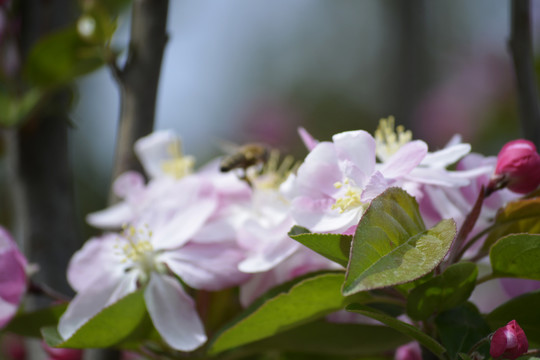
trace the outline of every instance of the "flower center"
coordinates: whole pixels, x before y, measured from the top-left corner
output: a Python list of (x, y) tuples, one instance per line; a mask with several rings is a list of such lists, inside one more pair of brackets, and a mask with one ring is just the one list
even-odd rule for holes
[(168, 150), (169, 154), (171, 155), (171, 159), (163, 161), (161, 165), (164, 173), (172, 176), (176, 179), (180, 179), (188, 175), (192, 172), (194, 165), (194, 158), (191, 156), (183, 156), (181, 146), (180, 140), (176, 140), (169, 145)]
[(376, 150), (376, 154), (378, 159), (383, 162), (390, 158), (394, 154), (404, 145), (412, 140), (412, 132), (409, 130), (406, 131), (402, 125), (395, 127), (395, 120), (393, 116), (391, 116), (386, 119), (381, 119), (378, 127), (375, 132)]
[(129, 264), (125, 271), (138, 271), (138, 279), (140, 283), (145, 283), (148, 279), (151, 272), (154, 271), (161, 273), (165, 271), (165, 265), (155, 260), (158, 253), (154, 249), (151, 242), (152, 233), (149, 229), (147, 225), (142, 228), (135, 228), (134, 226), (124, 227), (123, 237), (127, 242), (118, 245), (122, 259), (122, 263), (127, 263)]
[(248, 180), (252, 183), (254, 188), (258, 190), (277, 190), (282, 183), (286, 180), (291, 173), (296, 170), (299, 164), (295, 162), (293, 157), (289, 155), (283, 158), (280, 165), (280, 155), (278, 150), (272, 149), (270, 153), (268, 160), (263, 166), (262, 170), (258, 171), (255, 169), (247, 169), (251, 171), (247, 174)]
[(345, 178), (344, 182), (336, 182), (333, 186), (337, 189), (342, 189), (345, 185), (345, 190), (343, 196), (337, 199), (335, 203), (331, 206), (333, 210), (337, 210), (342, 213), (353, 208), (362, 207), (366, 205), (362, 203), (361, 198), (362, 189), (359, 188), (351, 184), (351, 180), (349, 178)]

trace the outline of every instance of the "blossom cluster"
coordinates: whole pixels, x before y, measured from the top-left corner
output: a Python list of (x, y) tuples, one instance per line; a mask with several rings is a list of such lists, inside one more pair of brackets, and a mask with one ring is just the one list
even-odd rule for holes
[[(129, 170), (114, 181), (113, 189), (120, 202), (86, 217), (89, 224), (105, 231), (101, 236), (91, 238), (71, 259), (67, 273), (69, 283), (77, 293), (60, 319), (57, 333), (67, 340), (99, 312), (131, 293), (142, 289), (148, 314), (163, 340), (174, 350), (194, 351), (208, 340), (194, 295), (198, 291), (216, 291), (239, 286), (241, 305), (247, 306), (272, 287), (313, 271), (343, 267), (292, 240), (288, 234), (293, 226), (301, 226), (312, 232), (352, 235), (371, 201), (390, 187), (399, 187), (417, 200), (421, 215), (428, 226), (452, 217), (459, 227), (464, 223), (477, 198), (486, 190), (487, 198), (468, 237), (474, 237), (491, 222), (497, 210), (508, 202), (537, 187), (540, 182), (540, 157), (531, 143), (520, 140), (504, 148), (498, 158), (471, 153), (471, 146), (462, 142), (457, 135), (442, 149), (431, 152), (424, 141), (413, 140), (411, 132), (395, 126), (393, 118), (382, 119), (374, 135), (362, 130), (345, 132), (334, 135), (330, 141), (317, 141), (305, 129), (299, 129), (300, 136), (309, 152), (303, 161), (295, 162), (292, 157), (252, 145), (257, 150), (247, 154), (241, 151), (223, 159), (217, 159), (195, 170), (195, 159), (182, 153), (180, 139), (171, 131), (158, 131), (137, 141), (134, 149), (144, 169), (144, 174)], [(24, 290), (24, 258), (18, 255), (10, 258), (19, 262), (22, 280), (1, 289), (9, 289), (7, 293), (0, 291), (0, 327), (12, 317)], [(0, 257), (14, 251), (9, 235), (2, 233), (0, 237)], [(477, 250), (472, 245), (464, 257), (471, 256)]]

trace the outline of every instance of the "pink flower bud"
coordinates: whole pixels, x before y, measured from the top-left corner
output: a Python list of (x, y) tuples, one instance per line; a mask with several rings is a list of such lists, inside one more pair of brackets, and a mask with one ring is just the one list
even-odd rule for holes
[(396, 360), (422, 360), (421, 349), (418, 343), (416, 342), (412, 342), (398, 347), (395, 353), (394, 358)]
[(504, 145), (498, 155), (495, 172), (490, 181), (487, 188), (487, 194), (505, 187), (514, 192), (523, 194), (528, 193), (536, 189), (540, 183), (540, 156), (537, 152), (535, 145), (530, 141), (522, 139), (511, 141)]
[(504, 358), (514, 360), (528, 351), (528, 342), (524, 332), (514, 319), (505, 326), (498, 329), (492, 336), (490, 350), (490, 355), (494, 358), (502, 357)]

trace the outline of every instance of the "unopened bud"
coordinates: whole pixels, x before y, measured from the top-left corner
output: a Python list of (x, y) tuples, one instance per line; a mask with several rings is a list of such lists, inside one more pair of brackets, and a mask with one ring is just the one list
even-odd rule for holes
[(498, 329), (492, 336), (490, 348), (490, 355), (494, 358), (502, 357), (503, 358), (513, 360), (527, 352), (528, 348), (528, 342), (524, 332), (515, 320), (512, 320), (505, 326)]
[(395, 353), (394, 358), (396, 360), (422, 360), (421, 349), (418, 343), (416, 342), (412, 342), (398, 347)]
[(498, 154), (496, 169), (486, 189), (487, 196), (494, 191), (501, 189), (505, 187), (514, 192), (524, 194), (528, 193), (536, 189), (540, 183), (540, 156), (537, 152), (535, 145), (530, 141), (522, 139), (507, 142)]

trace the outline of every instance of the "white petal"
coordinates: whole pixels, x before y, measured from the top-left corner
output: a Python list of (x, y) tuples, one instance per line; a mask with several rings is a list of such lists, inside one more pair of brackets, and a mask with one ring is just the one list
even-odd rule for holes
[(118, 283), (124, 275), (124, 266), (121, 262), (121, 258), (118, 254), (118, 235), (114, 234), (108, 234), (98, 238), (92, 238), (85, 243), (83, 247), (74, 254), (71, 259), (68, 266), (67, 275), (68, 281), (72, 288), (78, 292), (82, 291), (90, 286), (94, 286), (98, 280), (102, 282), (100, 286), (105, 286)]
[(457, 144), (432, 153), (428, 153), (422, 161), (420, 165), (427, 166), (433, 168), (445, 168), (450, 165), (456, 162), (471, 151), (471, 144)]
[(338, 165), (338, 161), (336, 156), (334, 144), (327, 142), (321, 142), (308, 154), (304, 162), (299, 168), (296, 177), (296, 194), (306, 195), (314, 197), (333, 194), (336, 190), (334, 184), (338, 181), (342, 181), (342, 175)]
[(352, 226), (357, 224), (363, 212), (361, 207), (355, 208), (339, 213), (339, 211), (331, 209), (332, 205), (335, 203), (335, 199), (312, 199), (305, 197), (298, 197), (292, 201), (291, 213), (297, 224), (307, 228), (313, 232), (328, 232), (339, 233), (347, 230)]
[(416, 167), (418, 166), (427, 153), (427, 145), (422, 141), (417, 140), (408, 143), (403, 146), (383, 164), (380, 170), (383, 175), (387, 178), (395, 178), (403, 176), (407, 174)]
[(374, 170), (376, 160), (375, 153), (376, 144), (374, 139), (370, 134), (362, 130), (339, 133), (333, 136), (333, 140), (339, 160), (349, 160), (353, 163), (366, 174), (371, 174)]
[(178, 136), (171, 130), (163, 130), (161, 131), (157, 131), (140, 139), (135, 143), (134, 150), (142, 165), (145, 171), (149, 176), (151, 178), (155, 178), (163, 175), (162, 162), (171, 159), (172, 155), (170, 151), (170, 146), (179, 141)]
[(155, 327), (166, 342), (175, 349), (183, 351), (191, 351), (199, 347), (206, 342), (207, 338), (205, 334), (203, 325), (196, 311), (193, 300), (186, 294), (179, 283), (174, 279), (168, 276), (152, 273), (144, 295), (147, 308)]
[(181, 211), (180, 211), (164, 226), (155, 230), (153, 237), (153, 244), (156, 249), (169, 249), (179, 247), (189, 241), (191, 237), (199, 231), (203, 225), (213, 213), (217, 206), (217, 200), (214, 198), (204, 198), (202, 199), (197, 199), (195, 203), (191, 204)]
[(68, 339), (82, 326), (89, 320), (96, 315), (103, 309), (135, 290), (135, 277), (127, 275), (117, 283), (108, 283), (104, 281), (105, 277), (96, 279), (93, 285), (88, 287), (83, 291), (77, 294), (70, 303), (66, 311), (60, 319), (58, 326), (58, 331), (63, 339)]
[(134, 216), (134, 212), (132, 206), (126, 202), (120, 202), (100, 211), (92, 213), (87, 215), (86, 218), (87, 223), (93, 226), (98, 228), (112, 230), (121, 228), (121, 226), (131, 221)]

